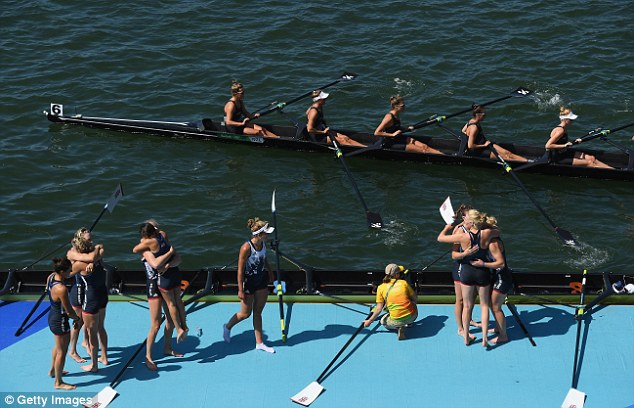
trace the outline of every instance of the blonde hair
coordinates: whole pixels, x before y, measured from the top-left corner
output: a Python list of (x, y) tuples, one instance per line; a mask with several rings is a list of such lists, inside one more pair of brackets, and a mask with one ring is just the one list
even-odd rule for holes
[(456, 220), (462, 219), (463, 216), (467, 215), (467, 212), (473, 208), (471, 205), (462, 203), (458, 209), (456, 210), (453, 218)]
[(479, 230), (486, 229), (497, 228), (497, 221), (495, 217), (487, 215), (486, 213), (482, 213), (474, 209), (470, 209), (466, 214), (468, 220), (472, 222), (475, 228)]
[(569, 114), (573, 111), (571, 109), (562, 105), (561, 107), (560, 105), (559, 116), (564, 116)]
[(311, 94), (311, 98), (314, 98), (320, 95), (322, 91), (321, 89), (317, 89), (313, 90)]
[(231, 91), (232, 95), (236, 95), (236, 94), (244, 92), (244, 88), (243, 85), (236, 80), (232, 80)]
[(257, 217), (254, 218), (252, 218), (247, 221), (247, 227), (252, 231), (250, 232), (254, 232), (260, 229), (269, 223), (267, 221), (261, 220)]
[(92, 232), (87, 228), (81, 226), (76, 232), (71, 242), (72, 246), (80, 253), (91, 253), (94, 249), (94, 244), (90, 241), (84, 238), (84, 234)]
[(403, 97), (399, 95), (395, 95), (390, 97), (390, 104), (392, 108), (395, 108), (396, 106), (404, 104), (404, 97)]

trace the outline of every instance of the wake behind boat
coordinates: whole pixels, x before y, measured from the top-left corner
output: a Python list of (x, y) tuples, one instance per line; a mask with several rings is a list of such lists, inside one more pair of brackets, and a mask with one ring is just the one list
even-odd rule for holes
[[(289, 149), (298, 151), (325, 152), (333, 148), (330, 144), (311, 141), (301, 123), (294, 126), (287, 126), (271, 124), (259, 124), (280, 137), (252, 136), (230, 133), (223, 123), (206, 118), (199, 121), (187, 122), (144, 120), (86, 116), (80, 114), (65, 116), (63, 112), (63, 106), (59, 104), (51, 104), (51, 112), (43, 111), (49, 121), (56, 123), (67, 124), (132, 133), (143, 133), (171, 137), (176, 137)], [(363, 149), (363, 153), (358, 155), (379, 159), (456, 165), (489, 168), (499, 168), (499, 162), (483, 156), (474, 156), (466, 154), (466, 139), (464, 135), (455, 133), (453, 138), (434, 137), (414, 134), (410, 135), (445, 154), (420, 153), (389, 148), (380, 146), (380, 139), (367, 132), (343, 129), (337, 130), (357, 141), (372, 147), (368, 148), (340, 145), (341, 150), (348, 155), (353, 155)], [(554, 162), (548, 159), (548, 152), (542, 147), (522, 145), (511, 143), (500, 143), (499, 145), (516, 154), (528, 158), (531, 163), (517, 166), (515, 171), (552, 175), (628, 181), (634, 181), (634, 150), (625, 148), (620, 152), (583, 149), (601, 161), (615, 168), (613, 169), (576, 166)]]

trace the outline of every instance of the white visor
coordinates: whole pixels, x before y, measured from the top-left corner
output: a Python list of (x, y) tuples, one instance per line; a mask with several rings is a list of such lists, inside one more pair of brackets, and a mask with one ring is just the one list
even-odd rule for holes
[(264, 225), (264, 226), (257, 230), (252, 232), (252, 235), (255, 236), (263, 232), (269, 234), (273, 232), (275, 228), (274, 227), (270, 227), (268, 223)]
[(313, 98), (313, 101), (316, 102), (320, 100), (325, 99), (329, 96), (329, 93), (324, 93), (326, 92), (321, 91), (319, 95)]
[(559, 118), (561, 120), (567, 119), (572, 120), (576, 120), (578, 117), (578, 115), (574, 114), (572, 111), (565, 115), (560, 115)]

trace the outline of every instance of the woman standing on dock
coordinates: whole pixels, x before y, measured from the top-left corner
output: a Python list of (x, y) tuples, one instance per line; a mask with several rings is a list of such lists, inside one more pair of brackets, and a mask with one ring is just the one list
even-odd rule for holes
[(374, 133), (375, 136), (382, 137), (383, 147), (414, 152), (434, 154), (445, 154), (440, 151), (430, 147), (426, 144), (413, 138), (405, 136), (402, 129), (399, 114), (405, 110), (405, 102), (402, 96), (390, 96), (391, 110), (386, 114)]
[(492, 280), (491, 272), (488, 268), (473, 266), (470, 262), (474, 259), (486, 259), (490, 238), (495, 235), (495, 229), (496, 219), (471, 208), (464, 219), (464, 225), (467, 230), (466, 234), (447, 235), (455, 227), (448, 223), (439, 234), (437, 240), (446, 243), (458, 243), (465, 252), (475, 247), (479, 249), (459, 260), (460, 265), (458, 271), (460, 279), (463, 303), (462, 323), (465, 345), (469, 345), (474, 340), (468, 329), (471, 322), (476, 288), (480, 299), (483, 338), (481, 343), (484, 347), (488, 346), (487, 332), (488, 328), (490, 301), (490, 292)]
[(56, 389), (70, 390), (77, 389), (75, 385), (68, 384), (63, 381), (62, 376), (64, 373), (64, 366), (70, 340), (70, 329), (69, 318), (73, 320), (73, 326), (77, 326), (77, 322), (80, 318), (73, 309), (70, 303), (67, 289), (64, 282), (68, 278), (71, 267), (70, 261), (66, 257), (53, 259), (54, 273), (49, 276), (47, 280), (47, 287), (50, 304), (50, 308), (48, 316), (48, 322), (49, 328), (55, 337), (55, 345), (52, 351), (52, 366), (48, 376), (54, 376), (55, 380), (54, 385)]
[(550, 153), (550, 158), (554, 161), (564, 164), (570, 164), (574, 166), (580, 166), (606, 168), (612, 169), (614, 168), (600, 161), (593, 155), (581, 151), (569, 150), (573, 143), (568, 140), (567, 128), (572, 122), (578, 118), (578, 115), (574, 114), (571, 109), (561, 106), (559, 114), (560, 123), (552, 129), (548, 140), (544, 146)]
[(506, 329), (506, 319), (502, 307), (506, 299), (507, 294), (513, 288), (512, 273), (506, 262), (506, 255), (503, 240), (499, 237), (492, 237), (488, 248), (491, 261), (483, 259), (472, 259), (471, 265), (478, 267), (490, 268), (494, 270), (494, 277), (491, 295), (491, 306), (496, 324), (495, 332), (499, 335), (490, 341), (494, 344), (500, 344), (508, 341)]
[(228, 344), (231, 339), (230, 330), (239, 322), (246, 319), (253, 314), (253, 324), (256, 342), (256, 350), (262, 350), (269, 353), (275, 353), (274, 349), (264, 344), (262, 330), (262, 312), (268, 298), (268, 283), (274, 280), (273, 272), (267, 260), (265, 242), (267, 235), (273, 232), (274, 228), (269, 226), (268, 222), (255, 218), (248, 220), (247, 225), (251, 232), (251, 238), (240, 247), (237, 272), (238, 296), (241, 302), (241, 310), (233, 315), (227, 323), (223, 325), (223, 338)]
[[(159, 370), (152, 358), (152, 348), (162, 322), (162, 309), (165, 313), (166, 321), (164, 330), (163, 347), (164, 354), (182, 358), (182, 353), (174, 351), (172, 347), (172, 337), (174, 328), (177, 327), (177, 342), (182, 341), (187, 334), (186, 316), (180, 292), (180, 271), (178, 267), (181, 261), (180, 255), (176, 252), (173, 246), (169, 244), (165, 231), (160, 230), (156, 220), (150, 219), (140, 226), (141, 241), (133, 248), (133, 253), (141, 253), (143, 257), (143, 262), (146, 272), (146, 284), (151, 323), (146, 343), (146, 365), (151, 372)], [(169, 284), (165, 282), (175, 282), (178, 281), (178, 285)]]
[[(106, 272), (102, 260), (105, 248), (101, 244), (93, 245), (91, 231), (86, 228), (80, 228), (76, 232), (72, 242), (72, 247), (67, 254), (69, 259), (72, 263), (72, 273), (77, 274), (81, 280), (84, 290), (82, 305), (82, 317), (87, 330), (88, 337), (87, 342), (91, 360), (90, 364), (82, 367), (84, 371), (98, 372), (98, 362), (108, 366), (107, 350), (108, 346), (108, 337), (105, 327), (106, 308), (108, 301), (108, 291), (106, 285)], [(101, 349), (101, 357), (97, 358), (99, 349)]]
[(239, 134), (272, 137), (276, 138), (278, 136), (259, 125), (250, 122), (250, 120), (258, 118), (261, 114), (251, 114), (246, 108), (244, 104), (244, 94), (245, 90), (242, 84), (233, 79), (231, 89), (232, 98), (224, 105), (224, 120), (227, 130), (232, 133)]

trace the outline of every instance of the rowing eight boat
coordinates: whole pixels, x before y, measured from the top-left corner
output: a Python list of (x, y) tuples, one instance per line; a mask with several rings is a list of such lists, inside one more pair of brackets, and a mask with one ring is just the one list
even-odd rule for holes
[[(133, 133), (144, 133), (170, 137), (177, 137), (290, 149), (301, 151), (326, 151), (333, 148), (328, 144), (314, 142), (306, 137), (305, 127), (259, 124), (281, 137), (276, 138), (240, 135), (227, 132), (223, 123), (207, 119), (195, 122), (181, 122), (142, 120), (84, 116), (80, 114), (69, 116), (63, 115), (63, 105), (51, 104), (51, 112), (43, 111), (51, 122), (75, 125)], [(516, 171), (553, 175), (614, 180), (634, 181), (634, 149), (624, 148), (619, 152), (600, 150), (584, 150), (603, 162), (616, 168), (610, 169), (575, 166), (550, 161), (544, 148), (510, 143), (500, 143), (501, 146), (514, 153), (528, 158), (533, 161), (527, 165), (516, 167)], [(418, 153), (379, 146), (377, 137), (370, 133), (343, 129), (337, 130), (364, 144), (377, 146), (373, 149), (366, 149), (361, 156), (391, 160), (446, 164), (492, 168), (499, 168), (499, 163), (485, 155), (475, 156), (465, 153), (466, 137), (454, 131), (454, 138), (445, 138), (416, 135), (411, 135), (445, 154)], [(344, 145), (340, 145), (341, 150), (349, 155), (362, 148)]]

